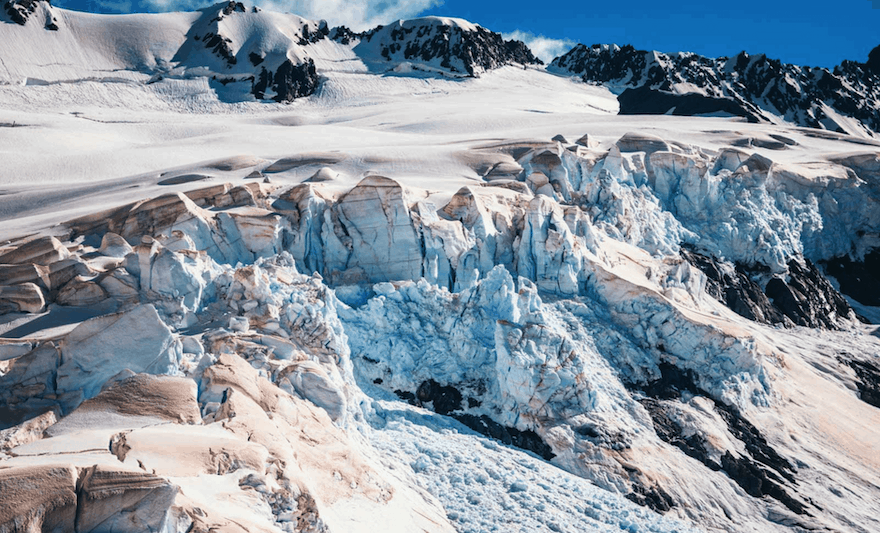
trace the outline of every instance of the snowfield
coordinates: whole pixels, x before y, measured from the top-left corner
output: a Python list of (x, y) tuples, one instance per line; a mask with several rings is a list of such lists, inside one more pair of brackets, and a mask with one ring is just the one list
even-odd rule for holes
[[(880, 530), (880, 143), (875, 137), (717, 116), (622, 115), (614, 92), (530, 62), (522, 49), (465, 20), (425, 18), (353, 35), (323, 23), (227, 3), (195, 13), (107, 16), (69, 12), (38, 1), (23, 25), (0, 12), (0, 285), (0, 531), (388, 531), (867, 532)], [(315, 82), (314, 91), (282, 104), (276, 96)]]

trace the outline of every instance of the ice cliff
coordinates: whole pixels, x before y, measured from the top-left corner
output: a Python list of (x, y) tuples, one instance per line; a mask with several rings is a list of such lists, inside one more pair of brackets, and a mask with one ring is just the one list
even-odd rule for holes
[[(787, 331), (853, 330), (857, 315), (837, 289), (877, 248), (880, 207), (871, 156), (803, 164), (777, 162), (759, 152), (732, 147), (716, 150), (630, 132), (610, 144), (553, 142), (486, 145), (472, 154), (497, 158), (480, 183), (463, 187), (439, 207), (394, 179), (371, 174), (346, 191), (321, 178), (284, 188), (267, 183), (202, 187), (136, 202), (69, 221), (56, 236), (26, 239), (0, 249), (0, 308), (11, 315), (86, 313), (68, 327), (44, 332), (26, 321), (16, 342), (6, 337), (0, 345), (0, 400), (7, 425), (0, 456), (0, 530), (151, 530), (369, 531), (379, 519), (394, 531), (470, 529), (460, 509), (458, 482), (436, 477), (448, 458), (415, 443), (424, 430), (470, 434), (525, 450), (565, 471), (565, 487), (591, 493), (597, 505), (584, 519), (565, 518), (569, 526), (658, 531), (686, 530), (691, 520), (710, 530), (796, 530), (818, 524), (855, 531), (871, 528), (878, 509), (874, 482), (851, 483), (847, 502), (836, 504), (822, 499), (837, 474), (836, 455), (818, 461), (803, 450), (765, 420), (791, 397), (782, 376), (799, 368)], [(816, 364), (856, 368), (857, 376), (837, 370), (869, 404), (877, 366), (862, 354), (816, 355)], [(378, 453), (395, 445), (420, 448), (404, 473)], [(513, 508), (526, 513), (528, 482), (506, 478)], [(874, 410), (851, 393), (838, 392), (835, 400)], [(825, 265), (839, 265), (839, 286), (825, 278)], [(624, 497), (668, 517), (629, 507)]]

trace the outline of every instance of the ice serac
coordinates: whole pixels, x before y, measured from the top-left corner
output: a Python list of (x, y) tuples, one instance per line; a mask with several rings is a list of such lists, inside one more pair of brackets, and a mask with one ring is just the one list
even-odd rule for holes
[(509, 64), (516, 63), (524, 65), (541, 63), (522, 42), (511, 40), (505, 41), (500, 34), (492, 32), (480, 26), (460, 19), (436, 17), (426, 17), (410, 20), (403, 20), (359, 34), (360, 42), (354, 48), (354, 52), (364, 59), (367, 64), (379, 69), (406, 72), (405, 66), (418, 70), (446, 72), (455, 75), (478, 76), (482, 73)]
[(44, 309), (46, 303), (43, 294), (38, 286), (32, 283), (25, 283), (11, 286), (0, 286), (0, 315), (11, 312), (32, 313), (38, 313)]
[(69, 257), (70, 255), (66, 247), (55, 237), (42, 237), (30, 241), (0, 255), (0, 264), (25, 264), (48, 265)]
[[(501, 52), (490, 42), (472, 57), (434, 38), (481, 31), (462, 21), (439, 19), (392, 25), (368, 37), (309, 22), (228, 2), (198, 13), (107, 17), (66, 12), (58, 33), (34, 25), (0, 24), (0, 50), (23, 35), (38, 35), (51, 55), (87, 33), (104, 51), (88, 58), (94, 79), (46, 85), (0, 84), (0, 92), (51, 110), (51, 118), (24, 128), (0, 123), (3, 137), (87, 122), (96, 131), (140, 131), (144, 124), (110, 120), (131, 113), (147, 122), (166, 115), (88, 106), (87, 115), (65, 115), (38, 94), (75, 96), (149, 94), (155, 104), (229, 111), (222, 119), (181, 114), (152, 133), (209, 136), (208, 151), (221, 150), (230, 137), (209, 124), (242, 125), (246, 145), (284, 151), (289, 135), (303, 152), (265, 158), (235, 156), (98, 184), (93, 192), (108, 202), (138, 201), (46, 229), (51, 238), (1, 244), (0, 285), (44, 298), (40, 315), (12, 312), (0, 318), (0, 424), (0, 474), (70, 465), (76, 511), (67, 530), (242, 531), (489, 531), (514, 522), (529, 531), (695, 531), (695, 524), (712, 531), (874, 531), (880, 511), (877, 339), (848, 306), (871, 321), (880, 221), (877, 156), (863, 150), (875, 141), (832, 132), (714, 118), (661, 117), (652, 129), (633, 119), (587, 118), (582, 104), (609, 103), (606, 91), (521, 65), (486, 73), (479, 60)], [(309, 64), (291, 51), (306, 52), (327, 85), (293, 110), (252, 99), (259, 69)], [(190, 50), (177, 64), (161, 46), (153, 55), (122, 45), (170, 22), (169, 40)], [(57, 515), (6, 501), (0, 489), (0, 506), (30, 524), (67, 520), (70, 513), (60, 496)], [(448, 110), (474, 95), (485, 104), (465, 118)], [(45, 62), (33, 46), (23, 67), (4, 65), (11, 77)], [(323, 131), (343, 141), (312, 153), (307, 145), (326, 144)], [(120, 64), (99, 62), (108, 52), (132, 55)], [(105, 84), (108, 73), (146, 82)], [(365, 66), (364, 43), (375, 45), (375, 63)], [(512, 140), (509, 132), (529, 132), (541, 139)], [(214, 101), (214, 93), (237, 97), (234, 105)], [(200, 183), (221, 175), (237, 182)], [(277, 93), (266, 76), (265, 99)], [(171, 193), (141, 200), (146, 190)]]
[(167, 528), (172, 520), (172, 508), (179, 489), (167, 480), (139, 469), (130, 469), (98, 465), (83, 471), (78, 482), (79, 500), (77, 510), (76, 531), (88, 532), (111, 531), (129, 532), (160, 531)]
[(45, 430), (56, 423), (58, 419), (59, 413), (57, 409), (46, 412), (11, 428), (0, 431), (0, 453), (4, 453), (18, 446), (26, 444), (38, 440), (42, 438)]
[(97, 395), (106, 381), (125, 369), (138, 373), (143, 372), (154, 374), (176, 374), (181, 352), (180, 343), (161, 319), (153, 306), (148, 304), (138, 306), (127, 312), (100, 317), (83, 322), (60, 342), (61, 361), (57, 369), (56, 392), (64, 411), (68, 412), (85, 400)]
[(421, 243), (410, 213), (410, 198), (402, 186), (393, 180), (378, 176), (372, 176), (363, 179), (358, 185), (340, 199), (329, 221), (326, 216), (321, 235), (325, 243), (338, 242), (339, 255), (333, 254), (333, 248), (328, 246), (329, 257), (325, 257), (325, 267), (331, 274), (331, 278), (353, 281), (385, 281), (399, 279), (416, 279), (421, 276), (422, 266)]
[(220, 356), (216, 364), (206, 370), (202, 401), (214, 401), (220, 404), (212, 417), (233, 433), (265, 447), (276, 466), (276, 481), (258, 490), (271, 490), (272, 511), (278, 521), (296, 524), (296, 530), (319, 531), (342, 529), (349, 531), (372, 531), (378, 521), (395, 531), (421, 530), (445, 533), (454, 530), (441, 512), (364, 455), (342, 430), (334, 426), (323, 411), (284, 392), (261, 376), (239, 356), (229, 354)]
[(74, 467), (65, 465), (0, 469), (0, 531), (11, 533), (21, 531), (74, 531), (77, 511), (77, 471)]
[(79, 430), (88, 430), (100, 428), (140, 427), (171, 422), (176, 423), (195, 424), (201, 422), (200, 408), (197, 402), (197, 388), (195, 382), (181, 377), (161, 376), (146, 374), (136, 374), (113, 382), (118, 376), (114, 376), (98, 395), (83, 402), (71, 413), (46, 431), (47, 437)]
[[(877, 72), (870, 66), (877, 62), (870, 55), (867, 63), (845, 61), (832, 69), (803, 67), (768, 58), (764, 55), (752, 55), (742, 52), (733, 57), (710, 58), (691, 53), (666, 54), (661, 52), (638, 50), (630, 46), (580, 44), (551, 63), (550, 69), (579, 76), (585, 81), (603, 83), (619, 93), (620, 114), (674, 114), (681, 115), (724, 114), (743, 117), (751, 122), (790, 122), (801, 126), (838, 131), (860, 136), (875, 136), (880, 129), (877, 112), (880, 95), (877, 90)], [(851, 124), (840, 116), (854, 118), (855, 125)]]

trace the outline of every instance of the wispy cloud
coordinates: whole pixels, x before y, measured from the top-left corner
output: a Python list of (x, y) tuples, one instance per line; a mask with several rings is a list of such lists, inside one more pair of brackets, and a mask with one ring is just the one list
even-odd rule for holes
[[(356, 31), (372, 28), (380, 24), (386, 24), (400, 19), (413, 18), (431, 7), (440, 4), (443, 0), (250, 0), (243, 3), (256, 5), (268, 10), (293, 13), (309, 19), (325, 19), (332, 26), (345, 25)], [(139, 6), (148, 11), (188, 11), (208, 6), (216, 3), (220, 0), (140, 0)]]
[(547, 63), (567, 52), (577, 44), (575, 41), (564, 39), (555, 39), (533, 34), (533, 33), (516, 30), (515, 32), (502, 34), (505, 39), (513, 39), (521, 41), (525, 43), (537, 57)]

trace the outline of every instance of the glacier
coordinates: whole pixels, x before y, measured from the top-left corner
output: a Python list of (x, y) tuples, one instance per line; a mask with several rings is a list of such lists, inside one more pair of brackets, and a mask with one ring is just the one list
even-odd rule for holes
[[(544, 69), (515, 44), (463, 19), (406, 20), (363, 35), (230, 2), (195, 13), (123, 16), (111, 22), (36, 2), (27, 18), (0, 24), (0, 52), (16, 59), (0, 89), (0, 144), (18, 152), (0, 170), (0, 531), (450, 531), (868, 531), (877, 530), (880, 438), (876, 394), (879, 378), (875, 263), (880, 237), (877, 143), (869, 137), (726, 117), (622, 116), (614, 93)], [(316, 65), (315, 91), (289, 99), (249, 93), (261, 67), (275, 71), (285, 62)], [(132, 59), (110, 54), (123, 22), (137, 35), (163, 27), (168, 47)], [(27, 56), (11, 43), (42, 43), (54, 48)], [(44, 52), (64, 59), (55, 70), (40, 62)], [(458, 40), (446, 47), (435, 38), (448, 32)], [(88, 38), (69, 30), (92, 24)], [(64, 48), (91, 52), (77, 60)], [(207, 30), (220, 38), (206, 49)]]

